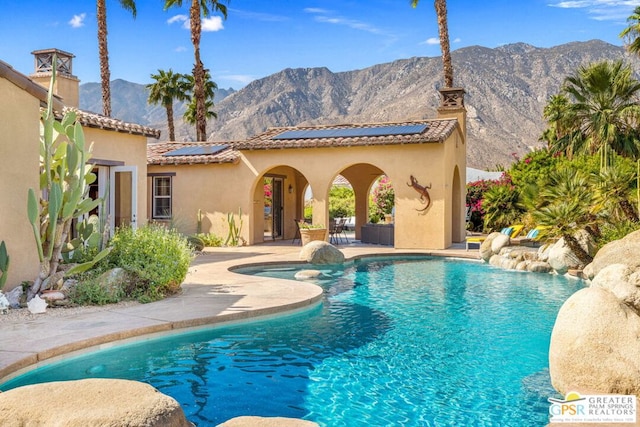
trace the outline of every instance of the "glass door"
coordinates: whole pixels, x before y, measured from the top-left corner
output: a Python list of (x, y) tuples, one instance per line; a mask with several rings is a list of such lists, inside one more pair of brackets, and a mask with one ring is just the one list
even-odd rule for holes
[(126, 226), (137, 227), (137, 166), (118, 166), (110, 168), (110, 181), (109, 200), (110, 224), (112, 232), (118, 227)]

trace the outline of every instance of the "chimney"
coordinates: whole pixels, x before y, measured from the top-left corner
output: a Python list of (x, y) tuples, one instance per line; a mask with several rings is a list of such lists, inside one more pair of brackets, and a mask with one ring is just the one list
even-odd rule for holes
[(65, 106), (79, 108), (79, 79), (72, 74), (72, 62), (73, 54), (57, 49), (46, 49), (44, 50), (37, 50), (32, 52), (35, 58), (35, 73), (29, 76), (32, 80), (48, 89), (49, 87), (53, 69), (53, 63), (54, 55), (57, 55), (56, 81), (52, 91), (61, 98)]
[(460, 125), (465, 143), (466, 143), (466, 109), (464, 105), (464, 94), (466, 93), (463, 88), (444, 88), (439, 90), (441, 97), (441, 103), (437, 111), (438, 113), (438, 118), (456, 118)]

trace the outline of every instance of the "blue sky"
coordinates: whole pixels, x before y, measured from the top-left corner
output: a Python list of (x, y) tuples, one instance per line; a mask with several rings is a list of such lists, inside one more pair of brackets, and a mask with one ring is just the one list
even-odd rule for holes
[[(251, 81), (288, 68), (325, 66), (335, 72), (365, 68), (372, 65), (417, 56), (439, 56), (437, 24), (432, 0), (423, 0), (415, 10), (410, 5), (410, 0), (278, 0), (230, 0), (227, 21), (214, 16), (206, 22), (201, 44), (202, 61), (219, 87), (239, 89)], [(573, 41), (600, 39), (616, 45), (623, 45), (617, 34), (626, 26), (626, 19), (640, 1), (618, 0), (448, 0), (448, 17), (452, 51), (473, 44), (492, 48), (513, 42), (524, 42), (540, 47), (549, 47)], [(87, 0), (0, 0), (3, 12), (0, 16), (0, 59), (26, 75), (34, 70), (32, 51), (55, 47), (75, 54), (73, 73), (84, 83), (99, 81), (95, 2)], [(138, 12), (136, 20), (115, 0), (106, 0), (111, 76), (143, 84), (151, 82), (150, 75), (161, 69), (189, 74), (193, 63), (193, 51), (187, 26), (188, 7), (163, 10), (164, 0), (136, 0)]]

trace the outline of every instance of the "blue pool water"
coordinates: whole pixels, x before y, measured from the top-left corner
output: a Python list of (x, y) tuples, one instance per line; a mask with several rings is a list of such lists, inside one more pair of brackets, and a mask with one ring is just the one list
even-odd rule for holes
[[(334, 269), (320, 266), (327, 278), (318, 282), (326, 290), (323, 304), (304, 313), (268, 320), (180, 334), (113, 348), (42, 367), (0, 386), (0, 391), (39, 382), (96, 377), (123, 378), (147, 382), (180, 402), (188, 418), (199, 426), (213, 426), (235, 416), (248, 415), (298, 417), (313, 420), (323, 426), (542, 426), (548, 421), (548, 396), (556, 396), (548, 378), (548, 348), (551, 329), (560, 306), (566, 298), (581, 287), (581, 283), (553, 275), (508, 272), (477, 263), (434, 258), (395, 259), (369, 258)], [(289, 278), (308, 265), (243, 270), (247, 273)]]

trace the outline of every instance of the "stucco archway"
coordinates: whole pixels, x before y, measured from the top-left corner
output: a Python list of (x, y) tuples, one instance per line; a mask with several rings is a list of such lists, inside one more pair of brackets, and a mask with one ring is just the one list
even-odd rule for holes
[[(249, 218), (249, 225), (254, 244), (272, 240), (282, 240), (293, 239), (296, 234), (297, 229), (294, 221), (304, 217), (304, 192), (309, 185), (308, 181), (300, 171), (290, 166), (282, 165), (267, 169), (256, 178), (253, 187), (253, 211)], [(271, 196), (271, 202), (270, 206), (265, 205), (265, 180), (269, 181), (274, 192)]]
[(465, 192), (462, 186), (462, 182), (458, 165), (454, 169), (452, 181), (452, 205), (451, 222), (452, 238), (453, 242), (459, 242), (464, 241), (466, 232), (463, 214), (463, 207)]

